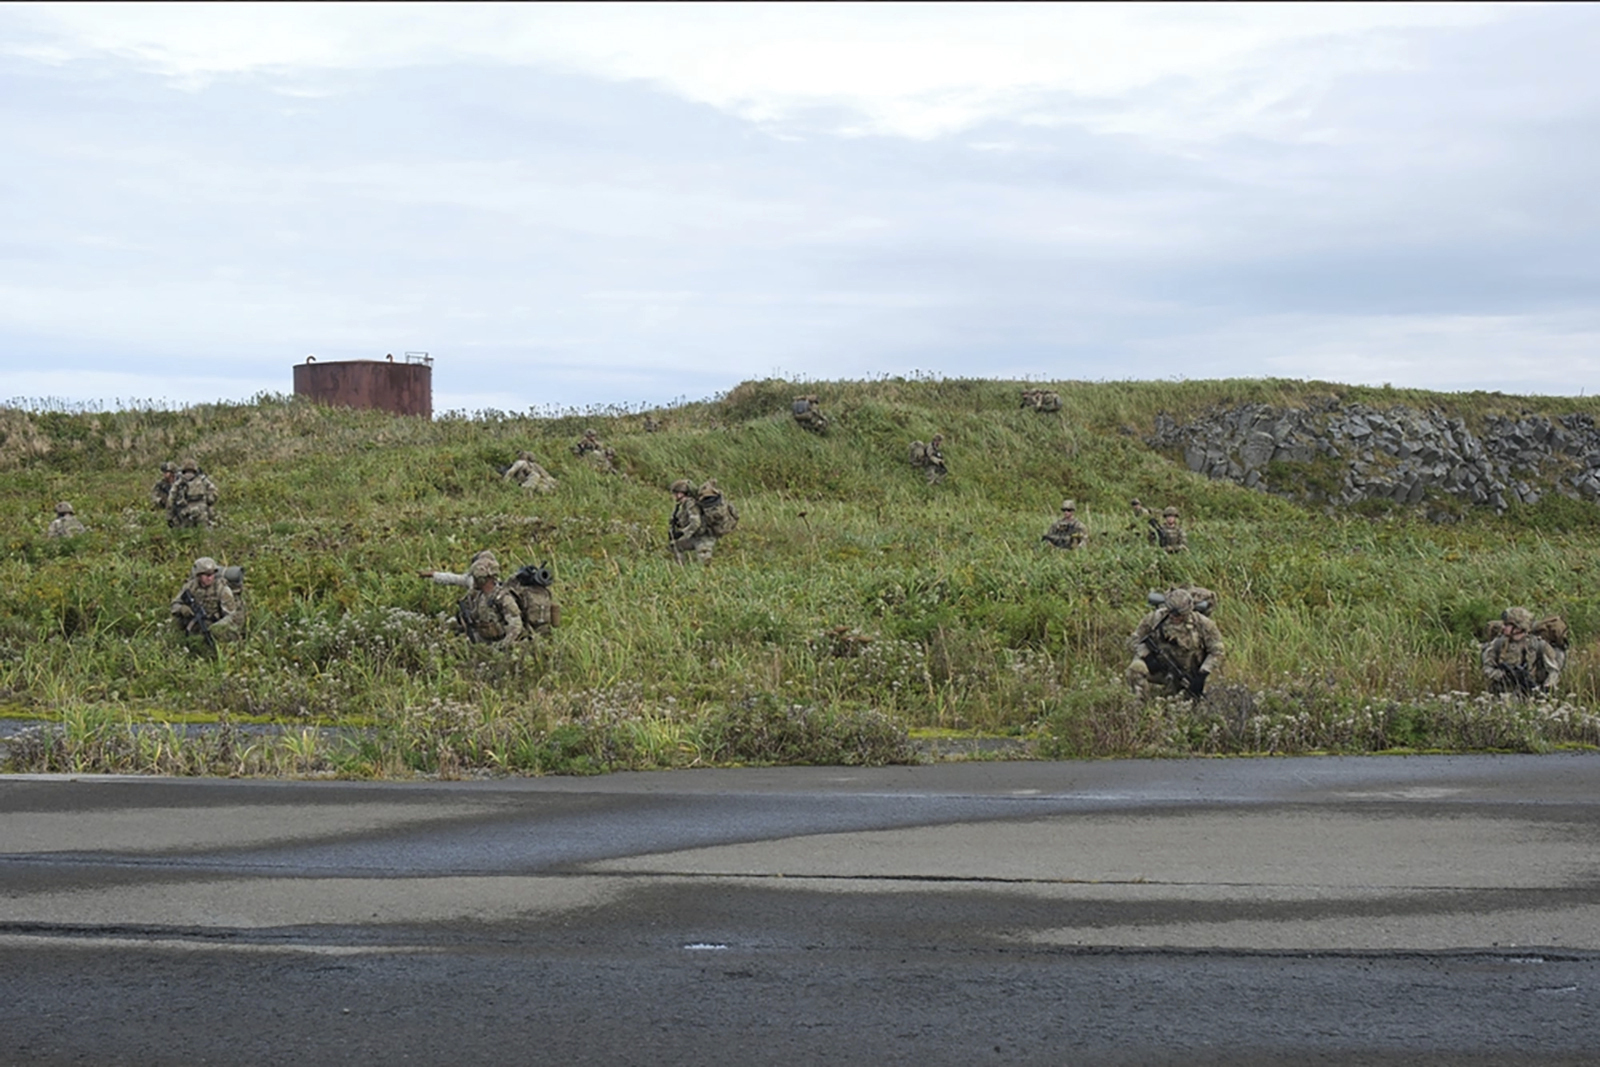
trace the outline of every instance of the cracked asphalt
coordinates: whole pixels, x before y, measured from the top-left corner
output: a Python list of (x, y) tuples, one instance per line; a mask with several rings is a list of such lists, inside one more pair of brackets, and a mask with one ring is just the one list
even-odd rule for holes
[(1086, 1063), (1596, 1063), (1600, 1050), (1600, 754), (1531, 756), (945, 764), (919, 767), (746, 769), (478, 782), (340, 783), (13, 776), (0, 783), (0, 1064), (483, 1063)]

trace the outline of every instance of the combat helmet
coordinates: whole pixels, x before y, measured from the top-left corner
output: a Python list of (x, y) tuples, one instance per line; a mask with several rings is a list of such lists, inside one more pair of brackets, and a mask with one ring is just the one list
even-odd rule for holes
[(692, 483), (686, 479), (678, 479), (671, 484), (670, 488), (670, 492), (675, 493), (692, 494), (693, 490)]
[(181, 462), (179, 470), (184, 473), (198, 473), (199, 468), (197, 462), (192, 459), (186, 459)]
[(1061, 509), (1063, 512), (1068, 511), (1075, 511), (1075, 500), (1070, 498), (1062, 501)]
[(60, 501), (55, 506), (55, 513), (58, 515), (68, 515), (74, 513), (74, 509), (71, 503), (66, 501)]
[(205, 574), (215, 574), (221, 569), (213, 557), (200, 557), (195, 560), (191, 572), (194, 577)]
[(475, 582), (490, 578), (498, 578), (499, 571), (497, 561), (491, 556), (484, 555), (474, 560), (469, 569), (469, 575)]
[(1171, 613), (1179, 615), (1188, 615), (1193, 609), (1193, 597), (1187, 589), (1179, 587), (1171, 590), (1166, 594), (1165, 603)]
[(1534, 625), (1534, 620), (1531, 612), (1527, 607), (1508, 607), (1502, 614), (1502, 622), (1509, 626), (1515, 627), (1524, 633), (1530, 633)]
[(1169, 505), (1162, 510), (1163, 517), (1175, 517), (1179, 516), (1179, 510), (1174, 506)]

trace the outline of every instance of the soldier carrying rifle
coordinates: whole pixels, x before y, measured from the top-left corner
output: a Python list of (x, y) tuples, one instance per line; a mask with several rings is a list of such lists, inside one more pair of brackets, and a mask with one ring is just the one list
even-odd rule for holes
[(1535, 625), (1531, 611), (1523, 607), (1510, 607), (1504, 611), (1497, 625), (1491, 623), (1491, 639), (1481, 647), (1482, 668), (1493, 692), (1526, 696), (1551, 692), (1557, 685), (1565, 661), (1566, 625), (1558, 616)]
[(1126, 672), (1127, 683), (1139, 697), (1148, 696), (1153, 686), (1165, 695), (1185, 694), (1192, 699), (1202, 698), (1208, 676), (1220, 663), (1224, 652), (1220, 630), (1196, 602), (1190, 588), (1178, 587), (1161, 596), (1161, 605), (1142, 619), (1129, 641), (1134, 657)]
[[(243, 611), (231, 583), (221, 576), (221, 568), (212, 557), (201, 557), (194, 562), (189, 578), (171, 602), (170, 613), (176, 625), (185, 636), (203, 638), (207, 646), (214, 649), (217, 641), (242, 637)], [(229, 568), (229, 574), (242, 574), (239, 568)]]

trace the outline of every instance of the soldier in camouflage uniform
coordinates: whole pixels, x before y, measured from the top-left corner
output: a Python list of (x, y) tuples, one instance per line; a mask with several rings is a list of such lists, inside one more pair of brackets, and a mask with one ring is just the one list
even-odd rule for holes
[(54, 539), (76, 536), (87, 532), (87, 528), (75, 515), (71, 502), (61, 501), (55, 507), (55, 517), (48, 526), (47, 537)]
[(210, 478), (200, 471), (194, 460), (185, 460), (180, 466), (180, 474), (170, 489), (168, 509), (168, 526), (175, 528), (211, 527), (214, 523), (214, 509), (218, 495), (217, 488)]
[(167, 511), (169, 506), (171, 489), (176, 479), (178, 470), (177, 464), (167, 460), (160, 465), (161, 477), (153, 486), (151, 492), (151, 505), (154, 510)]
[(797, 424), (810, 432), (821, 433), (825, 432), (829, 422), (819, 408), (817, 395), (796, 396), (791, 405), (792, 416)]
[(1193, 698), (1201, 697), (1209, 674), (1220, 665), (1224, 651), (1220, 631), (1215, 622), (1196, 609), (1189, 589), (1179, 587), (1168, 591), (1163, 604), (1142, 618), (1129, 642), (1134, 656), (1125, 677), (1133, 691), (1142, 698), (1154, 687), (1165, 695), (1183, 693)]
[(519, 485), (526, 490), (546, 493), (554, 491), (558, 484), (556, 478), (538, 463), (530, 452), (520, 451), (517, 459), (503, 474), (504, 479)]
[(1020, 406), (1024, 409), (1030, 409), (1043, 413), (1052, 413), (1060, 411), (1062, 406), (1061, 398), (1057, 392), (1041, 389), (1028, 389), (1021, 392), (1022, 401)]
[(941, 447), (943, 439), (942, 434), (935, 434), (929, 443), (925, 444), (919, 440), (913, 441), (909, 449), (909, 461), (912, 466), (923, 470), (926, 481), (930, 485), (939, 484), (948, 474), (946, 462)]
[(1139, 498), (1135, 497), (1130, 500), (1130, 507), (1135, 520), (1140, 521), (1147, 520), (1155, 516), (1153, 512), (1149, 507), (1142, 504)]
[(498, 564), (493, 559), (480, 555), (468, 569), (474, 589), (459, 602), (457, 618), (460, 627), (472, 643), (508, 645), (520, 639), (524, 634), (521, 606), (512, 592), (498, 583)]
[(204, 637), (210, 642), (235, 639), (243, 635), (243, 609), (229, 583), (221, 577), (218, 563), (210, 557), (201, 557), (194, 562), (189, 578), (171, 602), (170, 613), (175, 623), (185, 636)]
[(585, 459), (602, 472), (615, 474), (615, 450), (601, 443), (595, 430), (589, 428), (572, 448), (573, 454)]
[(687, 479), (680, 479), (671, 484), (670, 490), (676, 503), (669, 524), (669, 541), (677, 562), (683, 563), (690, 552), (701, 563), (708, 564), (713, 556), (716, 538), (707, 530), (692, 484)]
[(1150, 543), (1159, 547), (1170, 554), (1187, 550), (1186, 538), (1179, 524), (1179, 513), (1176, 507), (1169, 506), (1164, 509), (1160, 523), (1150, 520), (1151, 531), (1148, 537)]
[(1075, 500), (1069, 499), (1062, 502), (1061, 515), (1048, 529), (1042, 540), (1059, 548), (1073, 550), (1086, 546), (1088, 529), (1076, 518)]
[(1523, 696), (1551, 692), (1556, 688), (1565, 662), (1565, 652), (1532, 632), (1535, 624), (1531, 612), (1525, 607), (1510, 607), (1502, 613), (1500, 631), (1481, 648), (1482, 668), (1493, 693), (1509, 693)]

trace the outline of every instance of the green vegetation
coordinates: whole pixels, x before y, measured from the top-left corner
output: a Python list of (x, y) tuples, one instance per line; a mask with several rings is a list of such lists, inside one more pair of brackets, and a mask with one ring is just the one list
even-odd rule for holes
[[(1474, 420), (1496, 413), (1600, 411), (1600, 402), (1355, 388), (1283, 381), (1056, 384), (1066, 408), (1057, 416), (1017, 409), (1019, 383), (920, 378), (841, 383), (746, 382), (718, 399), (650, 411), (666, 428), (646, 434), (643, 411), (407, 418), (326, 408), (282, 397), (174, 410), (0, 412), (0, 714), (40, 718), (43, 728), (9, 746), (12, 769), (131, 770), (171, 773), (547, 773), (736, 762), (883, 762), (915, 758), (908, 730), (969, 731), (1020, 738), (1045, 755), (1501, 749), (1600, 744), (1598, 509), (1551, 493), (1538, 505), (1436, 526), (1401, 508), (1342, 514), (1198, 477), (1142, 442), (1158, 411), (1183, 420), (1219, 404), (1302, 404), (1314, 398), (1433, 407)], [(1121, 686), (1126, 637), (1145, 610), (1144, 594), (1187, 580), (1218, 590), (1229, 661), (1205, 704), (1133, 703)], [(442, 629), (455, 594), (415, 576), (418, 569), (461, 570), (478, 547), (494, 548), (503, 566), (550, 560), (563, 622), (552, 638), (507, 651), (470, 646)], [(1575, 636), (1560, 702), (1514, 704), (1482, 694), (1475, 653), (1482, 626), (1509, 602), (1567, 615)], [(166, 607), (197, 555), (245, 566), (251, 636), (211, 657), (185, 649), (170, 631)], [(670, 480), (716, 476), (743, 518), (709, 568), (676, 566), (664, 548)], [(195, 456), (221, 487), (218, 528), (173, 532), (145, 502), (161, 460)], [(1152, 551), (1125, 507), (1129, 497), (1182, 507), (1192, 550), (1174, 557)], [(1047, 551), (1038, 538), (1069, 494), (1092, 531), (1088, 552)], [(528, 495), (495, 475), (525, 447), (562, 481), (554, 495)], [(952, 475), (932, 488), (906, 463), (906, 443), (943, 431)], [(615, 448), (623, 475), (601, 475), (567, 451), (589, 425)], [(815, 391), (832, 423), (826, 437), (802, 432), (787, 415), (790, 398)], [(92, 532), (65, 542), (43, 536), (55, 500), (70, 499)], [(221, 723), (198, 733), (173, 723)]]

